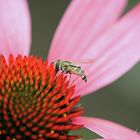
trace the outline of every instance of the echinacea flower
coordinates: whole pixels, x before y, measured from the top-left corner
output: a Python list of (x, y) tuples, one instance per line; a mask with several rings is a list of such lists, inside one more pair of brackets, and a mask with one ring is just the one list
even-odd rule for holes
[[(135, 140), (140, 139), (140, 135), (131, 130), (116, 124), (97, 118), (79, 117), (83, 112), (83, 108), (75, 105), (80, 101), (80, 97), (105, 86), (117, 79), (135, 65), (140, 60), (140, 14), (140, 3), (125, 15), (121, 17), (122, 11), (127, 2), (126, 0), (107, 0), (98, 1), (88, 0), (85, 1), (77, 0), (72, 1), (65, 14), (59, 26), (53, 39), (48, 58), (49, 62), (33, 56), (29, 56), (31, 38), (30, 27), (30, 19), (27, 2), (26, 0), (0, 0), (0, 73), (0, 139), (13, 140), (28, 140), (32, 139), (37, 140), (53, 140), (57, 139), (64, 140), (73, 140), (81, 136), (77, 136), (69, 135), (69, 131), (84, 127), (97, 133), (107, 139), (131, 139)], [(77, 60), (92, 59), (92, 66), (83, 66), (83, 68), (87, 74), (88, 82), (84, 83), (80, 78), (72, 85), (64, 73), (56, 73), (53, 64), (49, 63), (59, 59), (73, 61), (71, 60)]]

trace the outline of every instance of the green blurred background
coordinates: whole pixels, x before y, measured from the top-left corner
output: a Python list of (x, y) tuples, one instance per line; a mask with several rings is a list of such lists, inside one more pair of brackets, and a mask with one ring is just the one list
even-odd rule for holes
[[(98, 117), (114, 121), (121, 124), (133, 129), (136, 130), (140, 131), (140, 64), (138, 64), (130, 71), (118, 80), (112, 84), (107, 87), (87, 96), (83, 98), (81, 102), (85, 109), (85, 115), (87, 116), (91, 116)], [(32, 21), (32, 45), (31, 54), (41, 56), (44, 60), (47, 56), (48, 50), (50, 46), (51, 41), (56, 28), (65, 10), (70, 2), (70, 0), (39, 0), (41, 1), (35, 0), (29, 0), (30, 9), (31, 13)], [(84, 129), (77, 132), (78, 133), (84, 135), (84, 139), (86, 140), (90, 138), (95, 138), (98, 136)], [(126, 11), (133, 7), (139, 0), (130, 0), (128, 5), (126, 9)]]

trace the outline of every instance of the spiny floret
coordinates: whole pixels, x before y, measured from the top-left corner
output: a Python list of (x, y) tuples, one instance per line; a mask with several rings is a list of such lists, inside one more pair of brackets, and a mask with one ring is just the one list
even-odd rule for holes
[(27, 140), (52, 140), (56, 139), (61, 140), (72, 140), (77, 138), (80, 136), (72, 136), (68, 135), (68, 131), (78, 129), (82, 126), (72, 124), (71, 121), (74, 117), (80, 116), (82, 112), (83, 114), (83, 109), (74, 107), (80, 100), (80, 97), (71, 98), (74, 92), (74, 86), (70, 85), (66, 77), (62, 73), (56, 74), (53, 64), (48, 64), (47, 60), (44, 62), (40, 59), (36, 57), (30, 56), (25, 56), (23, 57), (20, 55), (15, 58), (10, 54), (8, 64), (5, 59), (4, 56), (0, 56), (0, 139)]

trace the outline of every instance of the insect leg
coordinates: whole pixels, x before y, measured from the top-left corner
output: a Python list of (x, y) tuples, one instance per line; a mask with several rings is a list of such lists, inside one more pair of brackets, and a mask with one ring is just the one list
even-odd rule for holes
[(67, 81), (70, 81), (71, 75), (71, 73), (67, 73), (69, 74), (69, 80)]
[(77, 78), (73, 79), (72, 84), (76, 81), (79, 77), (75, 77)]

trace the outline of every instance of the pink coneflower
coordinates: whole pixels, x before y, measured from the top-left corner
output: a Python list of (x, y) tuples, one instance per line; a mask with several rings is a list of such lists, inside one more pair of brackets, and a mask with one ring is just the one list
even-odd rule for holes
[[(69, 131), (78, 129), (82, 127), (89, 129), (108, 139), (140, 139), (140, 135), (125, 127), (97, 118), (80, 117), (83, 112), (83, 108), (76, 105), (80, 100), (80, 97), (105, 86), (117, 79), (135, 65), (139, 61), (140, 55), (140, 41), (139, 37), (140, 31), (140, 4), (139, 4), (123, 17), (119, 18), (127, 1), (125, 0), (107, 0), (98, 1), (88, 0), (85, 1), (77, 0), (72, 1), (62, 20), (58, 29), (57, 30), (50, 49), (48, 60), (44, 61), (40, 58), (33, 56), (29, 56), (30, 44), (30, 19), (28, 11), (27, 0), (14, 0), (14, 4), (12, 0), (0, 0), (0, 49), (1, 53), (0, 60), (0, 139), (13, 140), (47, 140), (45, 139), (52, 140), (73, 140), (81, 137), (82, 136), (69, 135)], [(64, 73), (56, 73), (53, 64), (49, 64), (57, 59), (68, 60), (92, 60), (90, 67), (86, 65), (83, 68), (87, 74), (88, 82), (86, 83), (79, 79), (75, 81), (74, 86)]]

